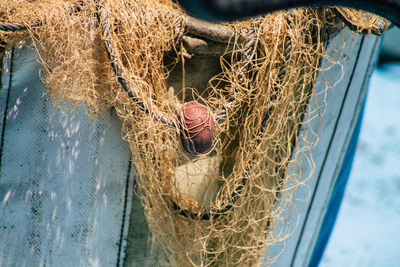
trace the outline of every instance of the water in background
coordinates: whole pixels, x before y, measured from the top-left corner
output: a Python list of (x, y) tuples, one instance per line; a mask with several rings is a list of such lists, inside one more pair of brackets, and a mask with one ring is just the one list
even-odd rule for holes
[(355, 266), (365, 267), (370, 266), (385, 267), (400, 266), (400, 63), (381, 66), (374, 70), (371, 78), (362, 126), (354, 162), (340, 211), (333, 231), (319, 267)]

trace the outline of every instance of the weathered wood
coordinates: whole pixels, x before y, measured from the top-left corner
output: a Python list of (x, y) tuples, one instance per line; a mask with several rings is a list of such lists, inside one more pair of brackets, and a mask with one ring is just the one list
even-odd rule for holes
[(235, 33), (231, 27), (220, 24), (213, 23), (198, 19), (190, 16), (186, 16), (186, 20), (185, 23), (187, 27), (188, 32), (195, 36), (204, 38), (207, 40), (223, 43), (227, 43), (233, 38)]
[[(314, 119), (302, 128), (300, 134), (304, 134), (311, 129), (319, 134), (318, 144), (311, 149), (316, 170), (312, 174), (310, 169), (306, 164), (299, 170), (294, 167), (295, 172), (301, 172), (304, 177), (313, 174), (304, 186), (300, 186), (296, 194), (295, 208), (292, 214), (288, 214), (287, 220), (292, 226), (293, 232), (289, 238), (280, 244), (269, 247), (269, 257), (273, 258), (281, 253), (278, 259), (272, 266), (308, 266), (326, 210), (334, 186), (340, 169), (343, 164), (343, 159), (356, 123), (366, 92), (368, 79), (377, 54), (379, 39), (372, 36), (366, 37), (352, 33), (349, 29), (345, 28), (332, 39), (327, 48), (328, 55), (335, 60), (340, 60), (341, 64), (326, 71), (321, 71), (318, 76), (315, 89), (316, 96), (311, 103), (308, 116), (312, 110), (318, 110)], [(324, 92), (326, 81), (336, 85), (327, 91), (327, 96)], [(323, 59), (322, 68), (326, 68), (330, 66), (329, 60)], [(343, 76), (339, 82), (335, 83), (343, 72)], [(305, 144), (300, 141), (297, 148), (301, 147)], [(326, 100), (327, 106), (323, 106)]]
[(302, 237), (293, 264), (295, 266), (303, 266), (305, 260), (309, 262), (321, 227), (323, 219), (327, 211), (328, 200), (333, 197), (332, 192), (342, 166), (346, 164), (343, 160), (359, 116), (360, 111), (365, 99), (369, 80), (379, 48), (380, 40), (372, 36), (364, 36), (357, 60), (357, 62), (348, 87), (348, 91), (341, 110), (340, 117), (336, 125), (335, 134), (331, 142), (328, 155), (327, 154), (319, 180), (318, 187), (314, 194), (314, 199), (308, 217), (307, 223), (304, 228)]
[(127, 243), (126, 249), (125, 251), (126, 255), (124, 259), (123, 266), (128, 267), (152, 267), (157, 265), (159, 259), (159, 255), (157, 251), (152, 248), (151, 241), (151, 236), (145, 215), (144, 210), (139, 197), (137, 193), (137, 185), (135, 184), (134, 192), (132, 199), (132, 207), (130, 216), (129, 229), (128, 235), (126, 239)]
[[(178, 96), (178, 98), (182, 99), (182, 80), (185, 79), (185, 85), (186, 89), (190, 88), (199, 93), (200, 94), (204, 93), (208, 85), (209, 80), (216, 75), (222, 72), (220, 65), (220, 55), (205, 55), (203, 56), (194, 56), (191, 58), (185, 59), (185, 78), (183, 77), (182, 70), (182, 65), (180, 64), (175, 65), (169, 76), (167, 83), (168, 88), (172, 87), (174, 89), (174, 93)], [(196, 99), (192, 93), (186, 92), (185, 97), (185, 102), (187, 102)]]
[(228, 46), (224, 43), (220, 43), (204, 39), (197, 38), (192, 36), (184, 35), (182, 38), (183, 43), (184, 47), (187, 51), (189, 53), (192, 55), (216, 55), (221, 56), (224, 52), (228, 51)]

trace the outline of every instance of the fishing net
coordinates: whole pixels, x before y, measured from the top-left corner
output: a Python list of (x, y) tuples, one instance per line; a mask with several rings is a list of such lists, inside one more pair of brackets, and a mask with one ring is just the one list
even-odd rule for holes
[(339, 15), (343, 17), (347, 25), (353, 30), (360, 33), (373, 34), (379, 35), (383, 34), (390, 25), (389, 21), (383, 18), (372, 13), (358, 10), (350, 8), (337, 7), (336, 9)]
[[(291, 228), (285, 221), (283, 214), (290, 214), (297, 187), (306, 183), (309, 177), (293, 171), (307, 165), (313, 170), (313, 162), (310, 150), (318, 138), (318, 133), (305, 131), (302, 135), (298, 135), (300, 127), (310, 121), (318, 112), (323, 113), (324, 103), (320, 103), (320, 110), (305, 113), (307, 105), (314, 96), (313, 86), (324, 51), (324, 41), (327, 25), (334, 24), (337, 13), (334, 8), (306, 8), (280, 12), (243, 21), (223, 24), (230, 34), (223, 40), (211, 40), (226, 47), (218, 57), (218, 72), (210, 77), (204, 88), (191, 88), (185, 85), (191, 78), (185, 74), (188, 58), (202, 55), (191, 55), (185, 49), (184, 40), (189, 41), (191, 34), (188, 28), (188, 16), (172, 1), (159, 0), (115, 1), (64, 1), (60, 0), (36, 1), (7, 0), (0, 3), (0, 22), (23, 22), (20, 27), (28, 29), (24, 32), (2, 32), (1, 39), (7, 42), (16, 42), (28, 36), (38, 52), (38, 57), (43, 65), (42, 76), (54, 104), (64, 112), (83, 104), (90, 117), (96, 119), (107, 109), (114, 108), (123, 122), (124, 138), (129, 141), (141, 200), (154, 242), (154, 249), (161, 252), (160, 265), (185, 266), (252, 266), (258, 264), (268, 245), (286, 238)], [(186, 153), (181, 144), (182, 124), (177, 118), (183, 104), (194, 100), (212, 111), (213, 139), (211, 151), (200, 156)], [(305, 145), (294, 149), (300, 138)], [(173, 79), (180, 83), (180, 87), (170, 85)], [(277, 224), (281, 229), (272, 231)], [(333, 85), (326, 83), (326, 90)]]

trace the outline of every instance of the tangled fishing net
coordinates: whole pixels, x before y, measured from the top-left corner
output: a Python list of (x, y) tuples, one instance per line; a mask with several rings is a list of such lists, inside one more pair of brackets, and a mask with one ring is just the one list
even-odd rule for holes
[[(308, 8), (283, 11), (245, 21), (224, 24), (233, 33), (219, 59), (220, 72), (210, 78), (206, 88), (189, 88), (185, 86), (185, 67), (185, 52), (181, 36), (187, 34), (187, 16), (174, 2), (165, 0), (87, 1), (48, 0), (40, 1), (7, 0), (0, 3), (0, 22), (23, 22), (27, 32), (2, 32), (1, 39), (7, 42), (15, 42), (28, 35), (37, 49), (44, 70), (43, 77), (53, 102), (64, 111), (83, 104), (92, 118), (97, 118), (107, 109), (114, 108), (123, 122), (124, 138), (129, 141), (142, 203), (156, 248), (164, 254), (159, 264), (177, 266), (252, 266), (258, 264), (267, 246), (288, 236), (290, 227), (284, 223), (298, 186), (305, 183), (309, 177), (304, 177), (291, 166), (313, 165), (310, 149), (316, 142), (318, 133), (298, 134), (300, 126), (311, 119), (312, 112), (305, 118), (306, 106), (314, 95), (313, 86), (319, 67), (320, 58), (324, 55), (324, 37), (326, 25), (332, 24), (336, 13), (333, 8)], [(182, 146), (182, 123), (177, 118), (183, 104), (193, 100), (211, 111), (213, 137), (211, 151), (197, 155), (187, 153)], [(179, 72), (182, 88), (172, 88), (169, 83), (170, 76), (178, 65), (183, 70)], [(300, 138), (305, 143), (304, 147), (294, 149)], [(282, 231), (272, 231), (278, 224)]]

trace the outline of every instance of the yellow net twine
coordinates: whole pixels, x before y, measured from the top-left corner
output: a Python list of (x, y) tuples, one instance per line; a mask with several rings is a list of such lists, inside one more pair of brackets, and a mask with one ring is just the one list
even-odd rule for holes
[[(318, 72), (320, 59), (324, 54), (324, 27), (332, 21), (333, 9), (317, 9), (307, 8), (279, 12), (245, 21), (227, 23), (236, 33), (227, 46), (227, 50), (220, 58), (221, 73), (210, 78), (207, 88), (173, 88), (178, 92), (186, 91), (216, 114), (225, 109), (227, 114), (216, 126), (216, 143), (212, 152), (202, 157), (188, 157), (179, 146), (179, 133), (162, 124), (143, 112), (120, 86), (104, 46), (105, 39), (99, 26), (98, 7), (93, 1), (42, 0), (38, 1), (7, 0), (0, 3), (0, 22), (31, 22), (40, 21), (40, 25), (27, 23), (28, 34), (36, 48), (44, 70), (44, 79), (54, 104), (65, 110), (84, 104), (91, 118), (97, 118), (107, 109), (114, 108), (123, 123), (124, 138), (129, 141), (136, 172), (136, 177), (147, 220), (157, 248), (164, 256), (160, 264), (175, 266), (253, 266), (258, 264), (267, 246), (288, 236), (288, 228), (283, 224), (281, 231), (272, 231), (277, 222), (286, 220), (281, 215), (291, 207), (297, 187), (309, 179), (287, 169), (289, 164), (313, 166), (310, 150), (316, 140), (315, 136), (302, 136), (307, 145), (293, 153), (296, 143), (307, 105), (313, 94), (313, 83)], [(151, 112), (161, 112), (174, 121), (183, 102), (181, 94), (171, 94), (168, 89), (168, 78), (176, 64), (181, 64), (180, 42), (176, 40), (177, 30), (185, 28), (185, 14), (176, 4), (165, 0), (128, 0), (122, 1), (106, 0), (102, 7), (109, 17), (112, 28), (111, 41), (116, 48), (127, 80)], [(241, 70), (241, 54), (245, 48), (246, 32), (255, 28), (256, 49), (248, 67), (248, 74), (243, 76)], [(193, 213), (215, 210), (224, 210), (228, 204), (233, 205), (223, 215), (209, 220), (191, 219), (179, 214), (174, 205)], [(9, 42), (25, 38), (24, 33), (2, 33), (0, 38)], [(243, 177), (246, 182), (236, 201), (232, 201), (232, 193), (243, 184)], [(165, 64), (165, 57), (172, 52), (175, 64)], [(198, 196), (191, 195), (190, 185), (197, 182), (202, 186), (195, 186)], [(269, 109), (269, 117), (261, 135), (262, 121)], [(187, 176), (199, 177), (200, 181), (194, 181)], [(305, 154), (309, 161), (301, 162)], [(234, 102), (227, 101), (233, 95)], [(283, 198), (286, 202), (277, 204)]]

